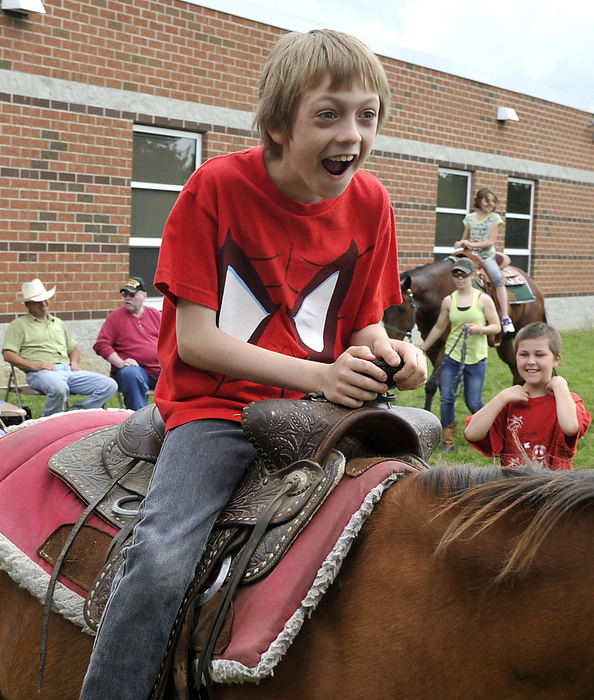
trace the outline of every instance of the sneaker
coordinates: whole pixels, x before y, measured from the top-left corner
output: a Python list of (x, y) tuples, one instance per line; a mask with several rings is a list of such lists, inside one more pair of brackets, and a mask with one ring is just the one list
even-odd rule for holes
[(501, 321), (502, 329), (504, 333), (511, 333), (515, 332), (515, 328), (510, 318), (509, 317), (505, 317), (501, 319)]

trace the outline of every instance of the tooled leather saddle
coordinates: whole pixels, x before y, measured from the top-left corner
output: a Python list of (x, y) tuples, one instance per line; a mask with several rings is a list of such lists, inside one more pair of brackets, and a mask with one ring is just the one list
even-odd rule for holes
[[(199, 592), (211, 581), (221, 560), (229, 554), (245, 550), (255, 528), (267, 516), (266, 526), (241, 567), (241, 583), (256, 581), (271, 570), (343, 475), (355, 477), (370, 466), (387, 458), (397, 458), (418, 466), (423, 464), (441, 439), (441, 427), (435, 415), (420, 409), (390, 405), (380, 401), (353, 411), (328, 402), (309, 399), (299, 400), (277, 399), (254, 402), (243, 409), (242, 428), (257, 450), (257, 457), (216, 523), (194, 583), (188, 592), (168, 646), (168, 653), (152, 696), (160, 698), (178, 641), (193, 630), (182, 631), (182, 622), (189, 624), (188, 610), (194, 605)], [(152, 471), (163, 441), (165, 427), (154, 403), (134, 413), (124, 423), (98, 430), (59, 451), (50, 459), (49, 468), (66, 483), (105, 520), (122, 531), (131, 530), (136, 518), (136, 507), (145, 496)], [(96, 629), (109, 594), (113, 577), (121, 561), (121, 545), (112, 552), (90, 589), (85, 608), (85, 618), (90, 627)]]

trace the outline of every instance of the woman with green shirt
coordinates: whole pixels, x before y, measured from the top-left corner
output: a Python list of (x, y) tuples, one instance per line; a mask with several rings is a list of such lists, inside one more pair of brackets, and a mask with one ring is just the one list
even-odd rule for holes
[(488, 349), (487, 336), (497, 334), (501, 330), (498, 315), (493, 301), (489, 296), (474, 288), (472, 284), (472, 276), (476, 269), (473, 261), (462, 256), (454, 265), (452, 269), (456, 290), (443, 299), (438, 319), (420, 348), (426, 352), (445, 331), (449, 322), (451, 328), (446, 341), (445, 354), (440, 375), (441, 417), (443, 436), (442, 450), (448, 451), (454, 448), (456, 390), (462, 377), (465, 403), (472, 414), (483, 407), (482, 392), (486, 371), (486, 365)]
[(501, 327), (505, 333), (512, 333), (516, 330), (508, 314), (508, 298), (502, 273), (496, 260), (496, 252), (495, 245), (500, 228), (503, 223), (503, 219), (495, 210), (498, 200), (495, 194), (487, 188), (482, 188), (477, 192), (473, 205), (474, 211), (468, 214), (463, 220), (464, 228), (462, 239), (455, 243), (455, 248), (466, 248), (481, 258), (481, 262), (488, 274), (494, 287), (501, 316)]

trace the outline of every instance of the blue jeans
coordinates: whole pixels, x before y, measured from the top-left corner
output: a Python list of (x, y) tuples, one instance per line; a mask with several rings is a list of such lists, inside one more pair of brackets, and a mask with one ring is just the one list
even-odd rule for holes
[(42, 416), (46, 416), (64, 411), (71, 393), (85, 395), (87, 398), (75, 405), (70, 407), (70, 410), (79, 409), (101, 408), (111, 396), (117, 392), (117, 384), (114, 379), (100, 374), (83, 370), (72, 370), (71, 366), (66, 364), (57, 364), (55, 370), (42, 370), (26, 373), (28, 386), (48, 396)]
[[(441, 421), (443, 428), (455, 423), (455, 396), (458, 385), (456, 379), (461, 364), (447, 356), (443, 362), (440, 378), (441, 410)], [(482, 399), (482, 393), (486, 372), (487, 362), (486, 358), (477, 363), (469, 365), (465, 363), (463, 371), (464, 399), (469, 412), (474, 413), (484, 406)]]
[(135, 528), (131, 545), (125, 551), (123, 564), (117, 574), (98, 632), (80, 700), (143, 700), (149, 697), (165, 654), (168, 638), (186, 591), (192, 581), (213, 524), (255, 455), (255, 449), (244, 436), (240, 424), (231, 421), (208, 419), (184, 424), (168, 432), (155, 467), (147, 495), (141, 506), (141, 519)]
[(146, 393), (149, 389), (154, 389), (158, 380), (158, 376), (150, 376), (141, 366), (126, 366), (115, 372), (114, 377), (124, 397), (125, 407), (135, 411), (145, 406), (147, 402)]

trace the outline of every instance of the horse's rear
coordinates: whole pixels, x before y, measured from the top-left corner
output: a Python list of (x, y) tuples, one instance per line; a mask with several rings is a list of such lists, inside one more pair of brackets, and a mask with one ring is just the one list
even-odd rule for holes
[[(39, 552), (48, 535), (58, 524), (76, 521), (84, 505), (48, 471), (47, 461), (54, 452), (83, 434), (123, 421), (129, 412), (91, 410), (75, 412), (33, 422), (0, 439), (0, 613), (0, 697), (6, 700), (29, 700), (35, 697), (59, 700), (78, 697), (84, 672), (87, 666), (93, 638), (53, 611), (50, 616), (45, 677), (41, 691), (37, 691), (42, 628), (42, 607), (36, 595), (42, 600), (50, 577), (51, 567)], [(75, 607), (80, 596), (63, 587), (59, 593), (60, 609)], [(93, 525), (100, 525), (100, 520), (93, 520)]]
[[(479, 533), (481, 517), (470, 531), (452, 537), (448, 545), (436, 554), (449, 526), (455, 524), (463, 510), (456, 506), (439, 516), (452, 469), (410, 477), (393, 488), (376, 509), (341, 572), (340, 579), (327, 595), (286, 656), (274, 677), (257, 686), (228, 687), (219, 696), (225, 700), (267, 699), (272, 698), (320, 700), (338, 696), (349, 699), (390, 698), (457, 700), (461, 697), (521, 699), (590, 698), (594, 687), (594, 602), (591, 593), (594, 576), (592, 512), (593, 480), (583, 486), (590, 503), (582, 510), (572, 494), (575, 473), (560, 478), (559, 508), (566, 510), (535, 551), (528, 541), (517, 569), (509, 571), (496, 581), (538, 510), (523, 507), (531, 487), (530, 477), (504, 483), (502, 491), (511, 493), (518, 505), (494, 506), (491, 525)], [(547, 473), (540, 487), (544, 502), (548, 481), (558, 477)], [(431, 487), (426, 481), (444, 476), (443, 482)], [(466, 511), (458, 523), (467, 521), (472, 509)]]

